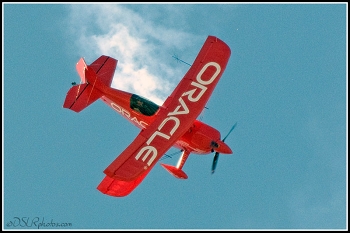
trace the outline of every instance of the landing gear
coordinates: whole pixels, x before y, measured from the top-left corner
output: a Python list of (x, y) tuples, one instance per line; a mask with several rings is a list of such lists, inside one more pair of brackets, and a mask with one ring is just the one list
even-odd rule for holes
[(187, 179), (188, 177), (186, 173), (182, 170), (182, 168), (184, 165), (187, 159), (191, 152), (184, 150), (178, 162), (176, 167), (174, 166), (169, 165), (165, 164), (161, 164), (165, 169), (175, 177), (181, 179)]

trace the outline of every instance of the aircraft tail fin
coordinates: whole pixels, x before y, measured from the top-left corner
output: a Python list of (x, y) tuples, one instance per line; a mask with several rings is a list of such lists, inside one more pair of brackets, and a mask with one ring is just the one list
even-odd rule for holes
[(76, 69), (80, 77), (82, 84), (73, 86), (68, 92), (64, 103), (63, 107), (70, 109), (78, 113), (98, 99), (103, 96), (103, 91), (106, 87), (110, 87), (113, 77), (115, 69), (117, 64), (117, 60), (107, 56), (103, 55), (96, 59), (89, 67), (85, 62), (83, 58), (80, 59), (76, 65)]

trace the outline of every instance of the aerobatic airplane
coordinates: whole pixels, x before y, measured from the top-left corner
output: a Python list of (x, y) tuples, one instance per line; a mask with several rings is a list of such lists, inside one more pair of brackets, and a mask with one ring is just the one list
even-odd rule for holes
[(188, 177), (182, 169), (190, 153), (199, 154), (207, 154), (215, 152), (212, 168), (213, 174), (220, 154), (232, 154), (232, 151), (224, 141), (234, 128), (236, 123), (231, 129), (225, 138), (221, 139), (220, 131), (196, 119), (201, 113), (225, 69), (231, 53), (229, 46), (217, 37), (208, 36), (198, 55), (190, 68), (173, 92), (165, 101), (161, 107), (156, 104), (138, 95), (111, 88), (111, 84), (117, 63), (116, 59), (103, 55), (88, 66), (82, 57), (75, 66), (81, 79), (81, 84), (72, 83), (73, 87), (68, 91), (63, 106), (78, 113), (98, 99), (100, 99), (141, 130), (135, 139), (104, 171), (105, 177), (98, 186), (98, 190), (105, 194), (117, 197), (122, 197), (128, 195), (138, 186), (164, 154), (173, 146), (181, 150), (182, 154), (176, 166), (161, 164), (167, 171), (177, 178), (184, 179)]

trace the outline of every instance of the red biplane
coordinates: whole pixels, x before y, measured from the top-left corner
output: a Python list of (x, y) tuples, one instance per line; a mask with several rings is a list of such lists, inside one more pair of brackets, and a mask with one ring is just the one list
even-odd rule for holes
[(130, 194), (142, 181), (155, 165), (160, 158), (173, 146), (181, 150), (182, 154), (176, 166), (161, 164), (167, 171), (177, 178), (182, 179), (187, 179), (187, 175), (182, 169), (190, 153), (201, 154), (207, 154), (215, 151), (212, 169), (213, 174), (217, 163), (219, 153), (232, 154), (232, 151), (224, 141), (236, 125), (233, 126), (225, 138), (221, 139), (220, 132), (212, 127), (196, 119), (204, 108), (227, 65), (231, 51), (227, 44), (213, 36), (208, 36), (193, 64), (173, 92), (165, 101), (161, 107), (156, 104), (140, 96), (119, 90), (110, 87), (117, 63), (115, 59), (104, 55), (100, 57), (90, 65), (87, 65), (82, 57), (78, 62), (76, 68), (82, 82), (80, 85), (74, 85), (68, 92), (63, 107), (74, 111), (79, 112), (91, 104), (99, 98), (113, 109), (142, 130), (134, 140), (104, 171), (105, 177), (97, 188), (101, 192), (112, 196), (121, 197)]

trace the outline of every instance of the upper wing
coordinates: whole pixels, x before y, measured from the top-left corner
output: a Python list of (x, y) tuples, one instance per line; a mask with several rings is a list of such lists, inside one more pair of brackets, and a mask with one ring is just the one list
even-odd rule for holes
[[(164, 103), (159, 112), (156, 119), (146, 129), (142, 130), (132, 143), (103, 171), (109, 177), (119, 181), (133, 183), (142, 177), (142, 180), (161, 157), (191, 126), (193, 122), (201, 112), (207, 102), (222, 74), (225, 69), (230, 56), (230, 49), (222, 40), (209, 35), (193, 64), (189, 70), (173, 92)], [(112, 183), (110, 182), (108, 188), (112, 190)], [(141, 181), (139, 181), (134, 187), (135, 188)]]

